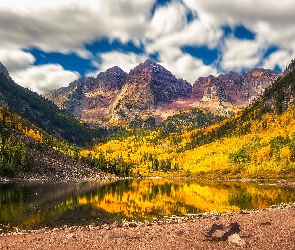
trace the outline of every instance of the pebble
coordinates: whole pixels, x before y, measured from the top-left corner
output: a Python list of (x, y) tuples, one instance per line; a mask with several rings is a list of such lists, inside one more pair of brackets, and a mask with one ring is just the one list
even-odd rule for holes
[(236, 233), (231, 235), (228, 238), (228, 242), (233, 245), (235, 246), (242, 247), (247, 247), (247, 243)]
[(65, 236), (68, 238), (77, 238), (77, 235), (72, 233), (73, 234), (69, 234)]

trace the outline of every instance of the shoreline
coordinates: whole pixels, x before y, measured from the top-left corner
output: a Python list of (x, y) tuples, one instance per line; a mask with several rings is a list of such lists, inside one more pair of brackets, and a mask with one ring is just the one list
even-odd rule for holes
[(79, 182), (96, 181), (119, 180), (125, 180), (129, 179), (142, 180), (155, 180), (188, 181), (207, 181), (230, 182), (265, 182), (270, 184), (276, 184), (281, 185), (283, 184), (288, 185), (295, 186), (295, 178), (289, 179), (281, 179), (283, 178), (275, 179), (262, 179), (254, 178), (256, 179), (247, 178), (243, 178), (239, 179), (235, 178), (229, 179), (219, 178), (213, 179), (215, 178), (205, 178), (183, 177), (163, 177), (159, 176), (137, 177), (130, 176), (126, 177), (112, 176), (105, 175), (104, 173), (100, 172), (95, 176), (80, 178), (70, 178), (66, 179), (62, 178), (55, 178), (47, 177), (43, 178), (35, 177), (8, 177), (0, 176), (0, 184), (11, 183), (15, 183), (38, 182)]
[(246, 210), (224, 213), (208, 212), (200, 214), (190, 214), (183, 216), (174, 216), (148, 222), (125, 221), (106, 224), (99, 226), (92, 224), (84, 226), (70, 226), (66, 225), (56, 228), (49, 228), (47, 227), (35, 230), (19, 230), (15, 228), (15, 232), (5, 233), (0, 234), (0, 250), (3, 246), (13, 249), (22, 249), (26, 247), (29, 249), (79, 249), (87, 247), (87, 249), (152, 249), (156, 248), (163, 249), (236, 249), (228, 240), (209, 240), (204, 235), (203, 231), (214, 224), (221, 225), (228, 225), (234, 222), (238, 223), (241, 229), (239, 233), (240, 237), (250, 249), (295, 249), (295, 201), (294, 203), (274, 205), (266, 209)]

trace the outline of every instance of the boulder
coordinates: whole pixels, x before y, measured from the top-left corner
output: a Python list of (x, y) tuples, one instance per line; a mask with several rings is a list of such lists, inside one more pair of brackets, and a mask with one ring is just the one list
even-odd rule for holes
[(228, 242), (232, 245), (239, 247), (247, 247), (247, 243), (236, 233), (231, 235), (228, 238)]
[(203, 231), (202, 230), (203, 235), (210, 240), (226, 241), (230, 235), (236, 234), (240, 232), (240, 225), (236, 222), (234, 222), (227, 226), (220, 224), (218, 224), (214, 223), (213, 225)]

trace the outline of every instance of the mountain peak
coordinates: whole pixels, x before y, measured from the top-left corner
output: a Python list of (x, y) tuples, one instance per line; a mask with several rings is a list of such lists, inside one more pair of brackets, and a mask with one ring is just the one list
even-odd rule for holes
[(121, 73), (128, 74), (122, 70), (119, 66), (115, 66), (113, 67), (112, 67), (108, 69), (104, 72), (100, 72), (103, 73), (107, 74), (110, 73)]
[(9, 73), (6, 67), (0, 62), (0, 74), (2, 74), (7, 77), (9, 77)]
[(148, 59), (142, 64), (147, 65), (157, 65), (157, 63), (156, 63), (150, 59)]

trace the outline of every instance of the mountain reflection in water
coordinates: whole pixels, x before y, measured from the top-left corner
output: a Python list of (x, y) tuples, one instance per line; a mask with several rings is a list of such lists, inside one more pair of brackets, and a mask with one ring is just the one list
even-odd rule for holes
[(268, 207), (274, 204), (295, 202), (294, 188), (281, 186), (270, 185), (266, 183), (248, 182), (231, 182), (184, 180), (153, 180), (149, 179), (141, 180), (132, 179), (126, 180), (103, 182), (85, 182), (81, 183), (67, 182), (41, 182), (0, 185), (0, 227), (5, 228), (6, 225), (15, 226), (22, 228), (37, 228), (41, 226), (60, 226), (66, 224), (77, 225), (95, 223), (95, 224), (116, 221), (124, 219), (149, 220), (166, 216), (213, 211), (224, 212)]

